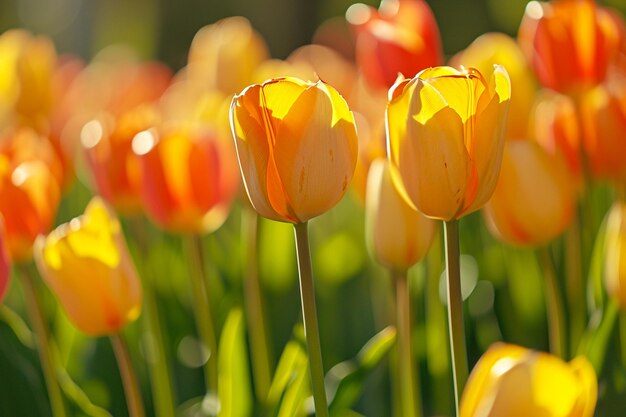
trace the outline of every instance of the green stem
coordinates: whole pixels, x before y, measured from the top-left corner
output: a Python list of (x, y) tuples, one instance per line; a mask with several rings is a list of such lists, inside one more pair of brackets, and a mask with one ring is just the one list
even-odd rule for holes
[(622, 366), (626, 366), (626, 313), (620, 310), (619, 317), (619, 326), (620, 348), (620, 357)]
[(565, 344), (564, 309), (563, 302), (556, 273), (556, 270), (552, 256), (547, 247), (538, 249), (538, 255), (544, 274), (544, 278), (546, 286), (545, 290), (546, 302), (546, 308), (548, 321), (549, 341), (550, 349), (551, 353), (561, 358), (566, 358)]
[(116, 333), (109, 336), (118, 365), (124, 389), (129, 415), (129, 417), (145, 417), (145, 413), (140, 390), (138, 379), (133, 367), (129, 352), (125, 342), (121, 334)]
[(192, 287), (192, 299), (196, 322), (200, 339), (203, 344), (209, 351), (209, 356), (204, 366), (205, 382), (207, 392), (217, 392), (218, 378), (217, 344), (212, 313), (210, 305), (202, 258), (202, 247), (200, 237), (195, 235), (186, 236), (185, 242), (186, 246), (185, 250), (189, 258), (191, 270), (190, 276)]
[(259, 221), (258, 214), (252, 209), (244, 208), (242, 215), (242, 234), (244, 238), (247, 268), (244, 283), (245, 300), (247, 315), (248, 331), (250, 336), (254, 383), (257, 398), (263, 403), (266, 402), (272, 377), (272, 368), (268, 332), (266, 324), (266, 318), (259, 278), (258, 263), (258, 231)]
[(405, 417), (422, 417), (421, 392), (419, 380), (419, 372), (416, 373), (411, 340), (411, 320), (410, 293), (408, 285), (407, 270), (395, 274), (396, 292), (396, 305), (398, 340), (398, 359), (395, 364), (398, 366), (397, 375), (399, 379), (398, 386), (401, 391), (402, 415)]
[[(175, 403), (170, 369), (168, 365), (170, 362), (166, 353), (165, 340), (159, 313), (156, 288), (154, 284), (154, 277), (149, 277), (146, 269), (141, 262), (136, 262), (137, 267), (142, 267), (144, 303), (144, 311), (142, 320), (145, 327), (144, 331), (148, 340), (148, 347), (147, 360), (149, 368), (150, 381), (156, 417), (175, 417)], [(129, 218), (129, 225), (140, 254), (140, 259), (146, 259), (148, 249), (146, 231), (141, 217), (136, 216)]]
[(455, 397), (456, 415), (459, 416), (459, 411), (460, 399), (466, 382), (468, 377), (468, 362), (464, 328), (462, 296), (461, 292), (460, 261), (458, 220), (451, 220), (444, 223), (445, 234), (447, 285), (448, 318), (451, 352)]
[(605, 306), (602, 316), (599, 320), (594, 320), (593, 316), (582, 340), (577, 353), (580, 355), (584, 355), (588, 358), (595, 370), (597, 375), (601, 374), (608, 345), (610, 339), (619, 313), (619, 309), (617, 303), (611, 299)]
[(570, 344), (572, 351), (579, 343), (585, 329), (586, 321), (586, 311), (587, 311), (584, 288), (586, 287), (583, 278), (583, 268), (581, 258), (581, 232), (580, 217), (573, 220), (574, 221), (565, 236), (565, 243), (567, 288), (567, 298), (570, 315)]
[(39, 357), (47, 389), (53, 417), (63, 417), (67, 416), (64, 401), (58, 382), (56, 369), (57, 365), (50, 346), (48, 329), (44, 319), (39, 298), (34, 280), (29, 271), (27, 265), (18, 265), (21, 273), (26, 306), (36, 337)]
[(309, 359), (309, 367), (312, 383), (313, 396), (315, 407), (315, 415), (318, 417), (328, 417), (328, 412), (324, 380), (324, 374), (321, 347), (317, 317), (313, 279), (308, 234), (308, 222), (300, 223), (294, 225), (298, 263), (300, 287), (302, 309), (305, 334)]

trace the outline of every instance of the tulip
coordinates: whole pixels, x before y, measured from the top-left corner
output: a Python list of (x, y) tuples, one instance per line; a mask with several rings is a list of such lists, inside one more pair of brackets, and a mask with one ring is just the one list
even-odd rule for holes
[(431, 245), (436, 234), (436, 222), (424, 216), (409, 206), (396, 189), (391, 178), (391, 167), (385, 159), (377, 159), (372, 163), (368, 177), (366, 208), (366, 220), (368, 243), (374, 255), (380, 263), (395, 271), (405, 271), (424, 257)]
[(13, 262), (22, 262), (28, 260), (32, 253), (32, 246), (36, 238), (40, 234), (48, 232), (52, 226), (60, 199), (59, 185), (52, 175), (47, 165), (40, 161), (28, 161), (14, 164), (4, 155), (0, 153), (0, 213), (4, 218), (7, 248)]
[(514, 87), (514, 93), (511, 98), (505, 138), (523, 139), (528, 137), (529, 124), (528, 116), (531, 112), (537, 87), (535, 78), (522, 52), (514, 39), (505, 34), (492, 32), (482, 35), (471, 43), (467, 48), (452, 58), (450, 65), (457, 68), (466, 67), (474, 67), (484, 74), (490, 72), (495, 64), (503, 65), (507, 69), (511, 82)]
[(388, 89), (400, 73), (411, 77), (419, 71), (432, 66), (441, 65), (443, 61), (441, 43), (438, 27), (431, 10), (426, 1), (420, 0), (383, 0), (378, 10), (360, 3), (352, 5), (346, 12), (346, 18), (353, 28), (356, 36), (356, 62), (372, 87)]
[(575, 95), (586, 88), (596, 85), (605, 79), (609, 66), (614, 63), (623, 44), (625, 31), (624, 24), (615, 12), (596, 5), (593, 0), (557, 0), (549, 2), (532, 1), (528, 3), (519, 29), (518, 38), (521, 46), (542, 85), (559, 92)]
[(0, 219), (0, 302), (1, 302), (7, 290), (8, 286), (8, 282), (10, 275), (10, 266), (9, 255), (6, 248), (5, 243), (4, 227), (1, 216)]
[(608, 295), (617, 302), (621, 310), (626, 310), (626, 204), (620, 201), (613, 204), (608, 214), (606, 226), (605, 245), (606, 250), (605, 256), (604, 280)]
[(73, 219), (68, 223), (61, 225), (46, 236), (40, 236), (35, 243), (34, 252), (37, 266), (44, 280), (60, 301), (73, 324), (84, 333), (94, 336), (113, 334), (138, 317), (141, 309), (142, 292), (139, 279), (124, 240), (121, 224), (100, 198), (95, 197), (88, 204), (83, 215)]
[(335, 89), (321, 81), (310, 83), (294, 78), (278, 78), (250, 86), (233, 98), (230, 113), (231, 125), (242, 175), (247, 194), (253, 206), (261, 215), (274, 220), (295, 223), (302, 223), (327, 211), (337, 204), (346, 191), (354, 172), (357, 156), (357, 139), (354, 118), (345, 101)]
[(148, 214), (160, 227), (173, 232), (198, 234), (209, 233), (217, 229), (225, 220), (229, 212), (230, 204), (236, 192), (239, 180), (234, 152), (220, 138), (216, 131), (208, 129), (172, 127), (160, 130), (152, 129), (138, 133), (133, 140), (132, 147), (139, 160), (141, 175), (141, 194)]
[(488, 82), (479, 71), (472, 68), (460, 71), (450, 67), (440, 67), (424, 70), (411, 79), (399, 79), (390, 90), (386, 116), (387, 122), (388, 152), (391, 163), (397, 170), (396, 183), (409, 201), (426, 216), (447, 221), (457, 219), (482, 207), (490, 197), (496, 185), (501, 163), (504, 140), (504, 125), (510, 97), (511, 85), (506, 69), (496, 65)]
[(461, 404), (460, 417), (538, 416), (547, 417), (592, 417), (597, 399), (597, 383), (595, 373), (589, 361), (583, 357), (578, 357), (567, 363), (556, 357), (546, 353), (533, 351), (516, 345), (498, 343), (491, 346), (478, 362), (473, 370), (463, 395)]
[(567, 229), (573, 220), (576, 204), (575, 192), (564, 159), (557, 157), (550, 157), (536, 142), (520, 140), (506, 142), (501, 170), (497, 185), (491, 198), (484, 208), (484, 213), (489, 227), (493, 234), (506, 243), (524, 246), (538, 246), (553, 240)]

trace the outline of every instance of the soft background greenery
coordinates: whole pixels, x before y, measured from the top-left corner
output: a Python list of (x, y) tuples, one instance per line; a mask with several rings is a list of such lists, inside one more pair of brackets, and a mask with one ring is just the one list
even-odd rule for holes
[[(310, 41), (316, 27), (327, 18), (341, 17), (352, 1), (340, 0), (237, 0), (221, 1), (179, 0), (1, 0), (0, 5), (0, 31), (19, 26), (52, 37), (60, 53), (74, 53), (88, 59), (108, 43), (123, 42), (132, 45), (143, 57), (159, 59), (175, 70), (183, 66), (192, 37), (200, 27), (230, 15), (245, 15), (265, 38), (274, 57), (285, 58), (291, 50)], [(386, 272), (370, 261), (364, 242), (362, 204), (350, 194), (337, 208), (311, 223), (312, 250), (318, 297), (318, 307), (325, 367), (328, 372), (335, 364), (354, 358), (366, 341), (392, 321), (392, 289)], [(466, 320), (471, 365), (493, 341), (504, 340), (539, 349), (548, 349), (541, 272), (532, 251), (507, 248), (492, 239), (485, 228), (479, 212), (462, 220), (463, 279), (466, 286)], [(140, 220), (149, 249), (140, 257), (136, 238), (128, 239), (142, 277), (156, 281), (161, 318), (165, 323), (166, 339), (175, 379), (177, 403), (182, 404), (202, 394), (202, 374), (194, 347), (195, 329), (189, 298), (188, 269), (178, 237), (161, 234), (145, 218)], [(440, 298), (440, 277), (443, 270), (443, 254), (437, 245), (425, 263), (411, 270), (415, 326), (414, 344), (420, 365), (428, 415), (452, 415), (453, 399), (446, 341), (445, 310)], [(263, 220), (260, 231), (260, 273), (267, 304), (274, 365), (300, 319), (295, 253), (292, 226)], [(95, 404), (106, 407), (115, 417), (127, 414), (119, 376), (108, 339), (89, 339), (75, 332), (46, 289), (46, 310), (68, 372)], [(49, 408), (36, 352), (32, 348), (32, 337), (21, 321), (3, 308), (0, 323), (0, 416), (48, 416)], [(430, 2), (440, 27), (446, 56), (457, 52), (482, 33), (496, 29), (514, 35), (526, 2), (521, 0), (439, 0)], [(241, 239), (241, 206), (237, 204), (225, 226), (204, 240), (216, 316), (221, 328), (232, 308), (242, 305), (242, 279), (245, 271)], [(617, 416), (626, 408), (626, 371), (618, 364), (619, 346), (615, 333), (600, 388), (599, 416)], [(390, 416), (391, 391), (387, 367), (384, 363), (367, 376), (354, 410), (366, 416)], [(140, 338), (140, 321), (126, 329), (142, 380), (147, 407), (151, 407), (147, 370), (143, 361), (150, 343)], [(77, 182), (64, 200), (57, 219), (61, 223), (81, 213), (92, 193)], [(591, 242), (613, 195), (602, 187), (593, 194), (593, 214), (587, 226)], [(16, 275), (5, 303), (23, 314), (21, 289)], [(614, 5), (626, 11), (624, 2), (613, 1)], [(559, 256), (563, 242), (555, 243), (556, 252)], [(74, 415), (84, 415), (73, 405)], [(132, 225), (125, 223), (128, 234)]]

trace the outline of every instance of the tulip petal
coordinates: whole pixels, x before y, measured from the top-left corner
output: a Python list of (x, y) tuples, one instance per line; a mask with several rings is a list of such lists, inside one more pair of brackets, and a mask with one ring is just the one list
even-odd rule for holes
[(598, 390), (597, 377), (593, 368), (589, 361), (584, 357), (575, 357), (569, 364), (571, 370), (578, 379), (581, 387), (581, 395), (578, 396), (578, 400), (573, 414), (582, 417), (593, 417), (598, 395)]

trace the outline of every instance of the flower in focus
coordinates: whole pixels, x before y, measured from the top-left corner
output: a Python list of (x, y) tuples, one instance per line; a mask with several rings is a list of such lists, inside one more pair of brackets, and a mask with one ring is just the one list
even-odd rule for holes
[(391, 167), (386, 159), (381, 158), (371, 163), (367, 186), (366, 213), (366, 227), (369, 246), (376, 259), (382, 264), (396, 271), (404, 271), (419, 261), (425, 256), (433, 241), (437, 230), (437, 226), (435, 221), (424, 216), (409, 206), (396, 189), (391, 178)]
[(95, 336), (110, 334), (118, 331), (129, 322), (134, 320), (140, 315), (142, 295), (141, 285), (124, 240), (120, 223), (99, 197), (91, 199), (82, 216), (73, 219), (69, 222), (58, 227), (47, 236), (40, 236), (36, 241), (34, 250), (37, 266), (44, 280), (60, 301), (73, 324), (83, 332)]
[(249, 86), (233, 99), (230, 112), (231, 125), (244, 184), (252, 205), (261, 215), (274, 220), (295, 223), (304, 222), (327, 211), (336, 205), (346, 192), (355, 168), (358, 148), (354, 118), (345, 101), (334, 88), (321, 81), (312, 83), (293, 78), (280, 78)]
[(236, 161), (231, 143), (222, 141), (215, 130), (180, 126), (161, 129), (151, 129), (138, 133), (133, 140), (132, 146), (139, 159), (141, 174), (141, 193), (148, 215), (161, 227), (169, 231), (185, 233), (208, 233), (217, 229), (225, 220), (229, 212), (230, 204), (236, 192), (239, 181)]
[(533, 351), (516, 345), (498, 343), (491, 346), (474, 367), (463, 393), (460, 406), (460, 417), (524, 417), (531, 416), (554, 417), (589, 417), (593, 416), (597, 398), (597, 384), (595, 372), (586, 358), (578, 357), (567, 363), (556, 357), (546, 353)]
[(0, 219), (0, 302), (1, 302), (7, 290), (8, 286), (8, 282), (10, 275), (10, 266), (9, 255), (6, 248), (5, 243), (4, 225), (1, 216)]
[(4, 217), (6, 244), (8, 251), (13, 262), (22, 262), (28, 260), (32, 253), (32, 246), (36, 238), (40, 234), (48, 232), (52, 226), (60, 200), (60, 192), (59, 185), (48, 167), (44, 162), (36, 160), (14, 163), (4, 154), (0, 154), (0, 214)]
[(605, 241), (605, 254), (604, 279), (607, 291), (610, 297), (616, 300), (621, 310), (626, 310), (626, 203), (619, 201), (613, 204), (609, 211), (607, 217)]
[(527, 246), (537, 246), (551, 241), (567, 229), (571, 223), (574, 216), (576, 201), (574, 189), (566, 164), (562, 158), (549, 156), (536, 142), (524, 140), (512, 140), (506, 142), (498, 182), (491, 198), (483, 209), (489, 228), (496, 237), (509, 244)]
[(537, 87), (535, 78), (522, 52), (514, 39), (505, 34), (492, 32), (481, 35), (464, 50), (453, 57), (449, 65), (457, 68), (464, 67), (474, 67), (484, 74), (492, 71), (493, 66), (497, 64), (504, 66), (508, 72), (511, 82), (514, 87), (514, 93), (511, 97), (505, 137), (509, 139), (523, 139), (527, 137), (529, 127), (528, 117), (532, 108)]
[(518, 38), (521, 47), (542, 85), (562, 93), (575, 94), (588, 87), (593, 86), (603, 81), (609, 67), (616, 59), (624, 41), (625, 30), (623, 23), (616, 13), (606, 8), (598, 6), (591, 0), (556, 0), (549, 2), (532, 1), (528, 3), (519, 29)]
[(462, 71), (449, 67), (440, 67), (424, 70), (411, 79), (399, 79), (390, 90), (386, 116), (387, 120), (388, 154), (392, 165), (397, 169), (396, 184), (409, 201), (426, 216), (446, 220), (458, 218), (481, 208), (491, 196), (497, 182), (502, 156), (505, 121), (510, 97), (511, 87), (506, 70), (497, 65), (488, 81), (479, 71), (472, 68)]
[(379, 11), (367, 5), (358, 3), (351, 6), (346, 13), (346, 18), (353, 28), (356, 36), (356, 62), (367, 80), (373, 87), (387, 89), (392, 85), (400, 73), (406, 76), (412, 76), (421, 70), (433, 66), (441, 65), (443, 60), (440, 36), (436, 20), (427, 2), (422, 0), (382, 0)]

